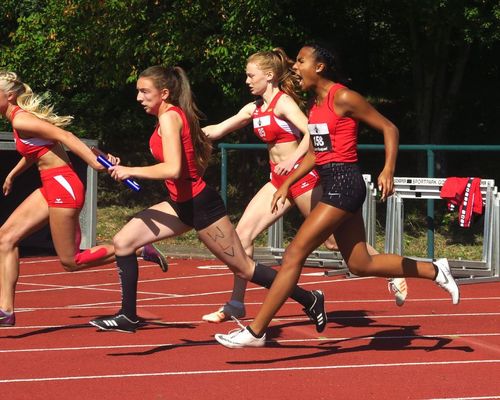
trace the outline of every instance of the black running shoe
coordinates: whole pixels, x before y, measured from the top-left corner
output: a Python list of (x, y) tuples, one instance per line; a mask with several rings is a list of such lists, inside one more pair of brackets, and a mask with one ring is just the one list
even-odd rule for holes
[(117, 315), (107, 316), (103, 317), (94, 319), (89, 322), (92, 325), (102, 330), (110, 331), (112, 330), (122, 332), (130, 333), (134, 333), (139, 326), (140, 322), (139, 320), (133, 321), (123, 314), (115, 314)]
[(315, 290), (311, 292), (314, 297), (314, 301), (312, 305), (308, 308), (303, 309), (307, 316), (309, 317), (311, 321), (315, 323), (317, 332), (321, 332), (325, 329), (327, 322), (327, 315), (324, 306), (324, 293), (320, 290)]

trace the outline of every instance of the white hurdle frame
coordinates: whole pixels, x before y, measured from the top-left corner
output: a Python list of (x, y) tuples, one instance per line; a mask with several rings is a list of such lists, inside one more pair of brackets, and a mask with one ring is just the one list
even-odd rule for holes
[[(362, 174), (366, 185), (366, 196), (363, 205), (362, 213), (367, 237), (367, 242), (374, 245), (375, 241), (376, 209), (376, 200), (377, 190), (374, 183), (371, 180), (371, 175), (367, 174)], [(306, 260), (305, 265), (308, 266), (322, 267), (332, 269), (327, 271), (327, 275), (344, 274), (348, 272), (340, 252), (336, 251), (331, 251), (315, 250)], [(283, 247), (283, 218), (281, 218), (268, 228), (268, 246), (267, 250), (271, 252), (276, 262), (281, 263), (282, 257), (285, 250)]]
[[(484, 208), (483, 251), (481, 260), (449, 260), (453, 275), (459, 279), (461, 283), (475, 283), (500, 279), (499, 231), (500, 223), (500, 195), (494, 181), (490, 179), (482, 179), (480, 185)], [(396, 177), (394, 181), (394, 195), (389, 198), (387, 202), (386, 228), (385, 239), (385, 252), (403, 255), (404, 213), (404, 206), (403, 199), (424, 199), (441, 200), (440, 191), (447, 178)]]

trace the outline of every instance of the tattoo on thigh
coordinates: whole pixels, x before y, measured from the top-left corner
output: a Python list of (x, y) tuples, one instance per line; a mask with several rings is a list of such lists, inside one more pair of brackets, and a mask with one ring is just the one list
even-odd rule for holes
[(231, 243), (230, 244), (226, 246), (225, 244), (221, 243), (221, 240), (226, 238), (226, 237), (221, 229), (217, 226), (216, 225), (214, 234), (210, 233), (212, 232), (207, 232), (207, 233), (212, 240), (217, 243), (224, 253), (225, 254), (233, 257), (234, 255), (234, 249)]

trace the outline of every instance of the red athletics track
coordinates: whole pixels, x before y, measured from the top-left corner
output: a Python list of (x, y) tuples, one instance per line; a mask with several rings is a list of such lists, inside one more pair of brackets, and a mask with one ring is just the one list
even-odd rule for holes
[[(320, 288), (325, 290), (330, 323), (320, 337), (295, 303), (287, 302), (268, 331), (268, 348), (228, 350), (215, 343), (212, 335), (236, 328), (232, 322), (216, 325), (200, 322), (200, 316), (226, 301), (233, 279), (226, 269), (217, 268), (218, 261), (171, 259), (169, 273), (163, 274), (156, 266), (141, 261), (139, 292), (140, 315), (150, 319), (148, 325), (134, 334), (99, 331), (87, 324), (88, 320), (118, 310), (120, 295), (117, 274), (113, 265), (71, 274), (64, 272), (55, 259), (23, 259), (17, 297), (17, 325), (13, 328), (0, 328), (0, 387), (1, 399), (189, 399), (419, 399), (500, 399), (500, 283), (462, 285), (462, 304), (453, 307), (447, 295), (429, 281), (409, 280), (409, 299), (403, 308), (398, 308), (387, 291), (384, 279), (352, 279), (323, 277), (319, 269), (305, 268), (300, 282), (307, 288)], [(251, 317), (256, 313), (266, 291), (252, 285), (247, 295), (247, 314)]]

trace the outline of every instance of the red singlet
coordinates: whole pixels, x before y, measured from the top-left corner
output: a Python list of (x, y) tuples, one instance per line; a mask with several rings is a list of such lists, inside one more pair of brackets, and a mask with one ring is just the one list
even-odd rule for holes
[[(294, 141), (299, 142), (300, 138), (300, 133), (299, 129), (289, 122), (279, 118), (275, 115), (274, 110), (276, 104), (279, 99), (284, 93), (280, 91), (273, 98), (266, 110), (262, 111), (262, 105), (256, 107), (252, 115), (253, 121), (254, 133), (263, 141), (269, 144), (290, 142)], [(315, 169), (291, 186), (289, 196), (294, 199), (319, 185), (319, 177)], [(276, 163), (270, 161), (271, 174), (270, 175), (270, 182), (278, 189), (290, 174), (282, 175), (277, 175), (274, 170)], [(302, 160), (302, 157), (297, 163), (294, 168), (298, 166)]]
[(333, 108), (333, 100), (336, 92), (346, 86), (336, 83), (330, 89), (328, 94), (320, 106), (314, 104), (310, 111), (308, 121), (308, 127), (315, 152), (317, 165), (321, 165), (332, 162), (336, 162), (353, 163), (357, 162), (357, 129), (358, 125), (357, 121), (349, 117), (341, 117), (336, 114)]
[[(196, 196), (205, 188), (206, 184), (200, 174), (195, 158), (195, 154), (188, 122), (186, 116), (180, 107), (173, 106), (166, 111), (168, 112), (172, 111), (178, 113), (182, 119), (183, 127), (181, 133), (182, 154), (181, 177), (177, 179), (166, 179), (165, 183), (172, 199), (177, 202), (184, 202), (189, 200)], [(162, 140), (159, 131), (159, 123), (149, 140), (150, 150), (154, 158), (160, 162), (165, 162), (163, 154)]]
[(262, 111), (262, 104), (257, 106), (252, 115), (254, 132), (258, 138), (267, 143), (281, 143), (299, 141), (300, 137), (300, 131), (294, 125), (287, 121), (278, 118), (274, 113), (274, 109), (277, 102), (284, 93), (280, 91), (275, 95), (265, 111)]
[[(55, 143), (52, 141), (39, 138), (21, 138), (15, 128), (13, 128), (13, 133), (16, 149), (23, 157), (39, 159), (41, 157), (49, 151), (55, 146)], [(11, 121), (13, 121), (16, 115), (20, 112), (26, 112), (17, 105), (12, 112)]]

